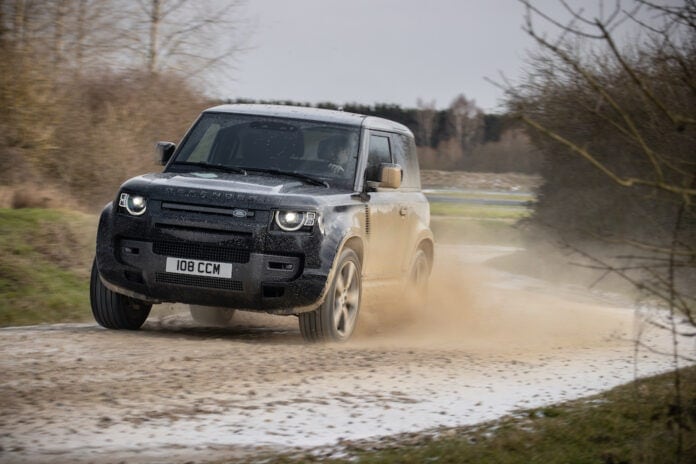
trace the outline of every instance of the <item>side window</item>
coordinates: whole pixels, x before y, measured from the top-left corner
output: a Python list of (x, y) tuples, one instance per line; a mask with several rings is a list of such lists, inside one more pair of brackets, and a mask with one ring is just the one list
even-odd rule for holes
[(376, 181), (378, 180), (380, 163), (392, 163), (392, 158), (390, 146), (390, 141), (388, 136), (384, 136), (372, 134), (371, 133), (370, 138), (368, 158), (366, 172), (366, 179)]
[(401, 134), (392, 134), (392, 149), (396, 164), (400, 165), (403, 171), (402, 188), (416, 188), (420, 189), (420, 176), (414, 138)]

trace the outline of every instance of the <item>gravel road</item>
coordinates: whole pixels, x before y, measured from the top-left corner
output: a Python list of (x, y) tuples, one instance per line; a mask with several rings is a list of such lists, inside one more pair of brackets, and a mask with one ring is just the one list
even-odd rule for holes
[(254, 457), (266, 451), (333, 446), (342, 442), (435, 428), (480, 423), (514, 411), (590, 395), (642, 376), (672, 369), (671, 359), (644, 349), (635, 354), (634, 339), (639, 332), (642, 341), (657, 349), (669, 350), (670, 337), (641, 322), (636, 310), (616, 296), (594, 294), (574, 287), (551, 287), (540, 281), (487, 268), (483, 261), (515, 250), (501, 247), (440, 246), (427, 309), (410, 321), (390, 308), (365, 309), (354, 341), (339, 345), (309, 345), (302, 342), (295, 319), (241, 313), (232, 327), (221, 329), (197, 327), (179, 306), (160, 307), (140, 332), (107, 331), (93, 324), (67, 324), (1, 329), (0, 338), (0, 462), (191, 462)]

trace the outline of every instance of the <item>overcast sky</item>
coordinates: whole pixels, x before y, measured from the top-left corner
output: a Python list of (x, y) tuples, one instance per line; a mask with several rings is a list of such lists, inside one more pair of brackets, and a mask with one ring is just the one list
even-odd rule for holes
[[(438, 107), (446, 107), (458, 94), (463, 93), (487, 111), (495, 110), (502, 94), (483, 77), (497, 78), (501, 71), (511, 78), (517, 76), (528, 49), (533, 48), (532, 40), (522, 31), (523, 7), (515, 0), (249, 0), (245, 8), (251, 31), (247, 44), (251, 48), (238, 58), (235, 81), (225, 87), (223, 98), (280, 99), (314, 103), (325, 101), (337, 103), (395, 103), (408, 107), (414, 107), (418, 98), (428, 101), (435, 100)], [(535, 2), (551, 12), (561, 12), (557, 0), (543, 0)], [(579, 3), (597, 3), (587, 0)]]

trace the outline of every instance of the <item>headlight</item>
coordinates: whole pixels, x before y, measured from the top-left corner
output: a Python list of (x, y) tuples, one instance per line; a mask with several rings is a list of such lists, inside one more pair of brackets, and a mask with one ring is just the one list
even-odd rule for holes
[(123, 208), (130, 214), (134, 216), (139, 216), (145, 213), (146, 209), (147, 209), (146, 200), (143, 196), (139, 195), (131, 195), (127, 193), (121, 193), (119, 200), (119, 206)]
[(316, 213), (312, 212), (286, 211), (276, 211), (275, 216), (275, 223), (282, 230), (290, 232), (299, 230), (303, 227), (309, 227), (314, 225), (316, 220)]

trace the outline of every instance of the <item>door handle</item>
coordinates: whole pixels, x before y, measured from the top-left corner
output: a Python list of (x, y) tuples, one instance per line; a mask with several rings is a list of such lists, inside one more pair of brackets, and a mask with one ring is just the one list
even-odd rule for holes
[(401, 216), (406, 216), (408, 213), (409, 208), (405, 206), (402, 206), (399, 211)]

